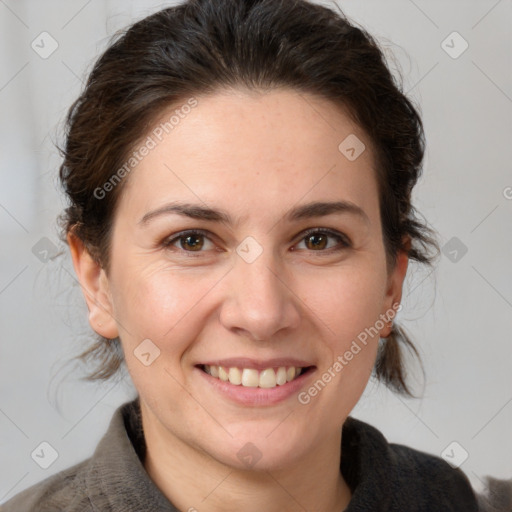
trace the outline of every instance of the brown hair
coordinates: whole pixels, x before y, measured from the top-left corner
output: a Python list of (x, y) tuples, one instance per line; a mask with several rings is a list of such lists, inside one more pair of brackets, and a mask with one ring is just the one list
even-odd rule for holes
[[(123, 164), (137, 143), (167, 107), (196, 95), (212, 93), (224, 87), (244, 87), (255, 90), (271, 90), (278, 87), (289, 87), (302, 92), (318, 95), (346, 108), (353, 119), (369, 136), (375, 155), (383, 233), (389, 269), (394, 266), (398, 250), (406, 251), (412, 260), (431, 266), (434, 258), (428, 249), (439, 249), (432, 229), (418, 220), (411, 202), (411, 192), (420, 175), (424, 151), (424, 134), (420, 116), (390, 72), (378, 44), (366, 31), (351, 24), (344, 14), (303, 0), (189, 0), (182, 4), (159, 11), (134, 24), (116, 37), (94, 66), (82, 93), (70, 108), (66, 121), (66, 137), (59, 177), (70, 203), (60, 218), (63, 238), (71, 230), (82, 240), (92, 255), (108, 272), (110, 236), (114, 211), (126, 178), (100, 199), (97, 192)], [(400, 344), (419, 355), (403, 328), (394, 325), (390, 336), (381, 343), (374, 372), (377, 377), (395, 391), (411, 395), (405, 380), (405, 370)], [(99, 339), (77, 358), (85, 362), (91, 360), (99, 366), (87, 376), (88, 380), (107, 379), (116, 373), (123, 361), (119, 340)]]

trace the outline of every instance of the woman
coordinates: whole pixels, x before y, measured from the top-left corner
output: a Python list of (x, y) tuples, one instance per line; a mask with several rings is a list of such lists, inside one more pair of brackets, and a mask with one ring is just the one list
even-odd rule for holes
[(373, 372), (395, 391), (408, 394), (400, 346), (415, 347), (395, 322), (409, 259), (430, 265), (437, 245), (432, 232), (416, 218), (410, 194), (420, 174), (424, 148), (422, 124), (417, 112), (395, 83), (374, 40), (339, 13), (305, 1), (247, 0), (191, 0), (177, 7), (165, 9), (131, 26), (98, 60), (81, 95), (70, 110), (60, 178), (70, 203), (63, 216), (63, 230), (88, 307), (90, 325), (100, 338), (82, 357), (96, 357), (100, 363), (90, 379), (108, 379), (125, 363), (139, 395), (117, 410), (93, 457), (20, 493), (1, 508), (5, 511), (148, 511), (307, 510), (330, 511), (477, 511), (477, 499), (466, 476), (440, 458), (399, 445), (389, 444), (378, 430), (349, 416)]

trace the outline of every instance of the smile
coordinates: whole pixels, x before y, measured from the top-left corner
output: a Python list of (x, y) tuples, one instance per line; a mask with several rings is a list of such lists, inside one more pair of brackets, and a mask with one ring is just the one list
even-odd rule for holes
[(253, 368), (226, 367), (213, 365), (201, 365), (201, 369), (207, 374), (224, 382), (228, 382), (234, 385), (251, 388), (263, 388), (268, 389), (283, 385), (296, 379), (304, 371), (308, 368), (289, 366), (281, 366), (277, 368), (267, 368), (260, 371)]

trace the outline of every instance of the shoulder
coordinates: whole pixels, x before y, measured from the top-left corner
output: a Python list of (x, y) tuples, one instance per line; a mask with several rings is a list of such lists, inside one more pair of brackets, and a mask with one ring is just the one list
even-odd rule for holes
[(399, 444), (389, 443), (381, 432), (374, 427), (350, 416), (343, 427), (341, 469), (347, 481), (353, 489), (353, 508), (348, 511), (373, 509), (378, 510), (420, 512), (430, 512), (434, 510), (453, 511), (478, 512), (477, 498), (467, 477), (461, 469), (453, 467), (440, 457)]
[(84, 474), (88, 466), (90, 458), (82, 462), (55, 474), (19, 493), (2, 505), (0, 507), (0, 512), (54, 512), (62, 510), (66, 510), (66, 512), (93, 511), (87, 495)]
[(103, 489), (100, 483), (106, 479), (111, 469), (107, 462), (114, 460), (114, 452), (121, 453), (126, 450), (126, 446), (120, 446), (119, 440), (124, 433), (123, 410), (130, 410), (130, 402), (118, 408), (113, 414), (109, 427), (97, 446), (92, 456), (45, 479), (20, 492), (0, 507), (0, 512), (55, 512), (59, 511), (74, 512), (85, 512), (98, 510), (92, 502), (94, 499), (103, 504)]
[(145, 446), (138, 402), (136, 399), (118, 407), (112, 417), (108, 428), (98, 444), (92, 456), (82, 462), (51, 476), (20, 493), (0, 507), (0, 512), (94, 512), (109, 510), (123, 512), (144, 510), (148, 511), (164, 511), (176, 512), (176, 510), (150, 478), (142, 463)]
[(446, 510), (451, 510), (456, 504), (456, 510), (477, 511), (478, 507), (475, 494), (467, 477), (461, 469), (452, 467), (449, 463), (437, 456), (414, 449), (403, 445), (390, 443), (389, 447), (395, 462), (395, 468), (397, 481), (408, 486), (411, 491), (417, 493), (419, 505), (422, 501), (426, 504), (433, 502), (446, 506)]

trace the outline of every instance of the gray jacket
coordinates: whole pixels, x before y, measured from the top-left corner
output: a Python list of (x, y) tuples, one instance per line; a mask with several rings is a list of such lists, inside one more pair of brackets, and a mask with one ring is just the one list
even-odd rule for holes
[[(487, 497), (475, 495), (467, 478), (461, 470), (453, 468), (442, 459), (398, 444), (390, 444), (377, 429), (350, 416), (344, 424), (342, 434), (342, 456), (340, 469), (352, 491), (352, 497), (346, 512), (437, 512), (511, 511), (510, 488), (501, 481), (493, 480), (494, 492)], [(144, 468), (145, 446), (138, 398), (119, 407), (115, 412), (106, 433), (89, 459), (52, 476), (16, 495), (0, 508), (2, 512), (178, 512), (151, 480)], [(499, 505), (506, 508), (492, 508)]]

